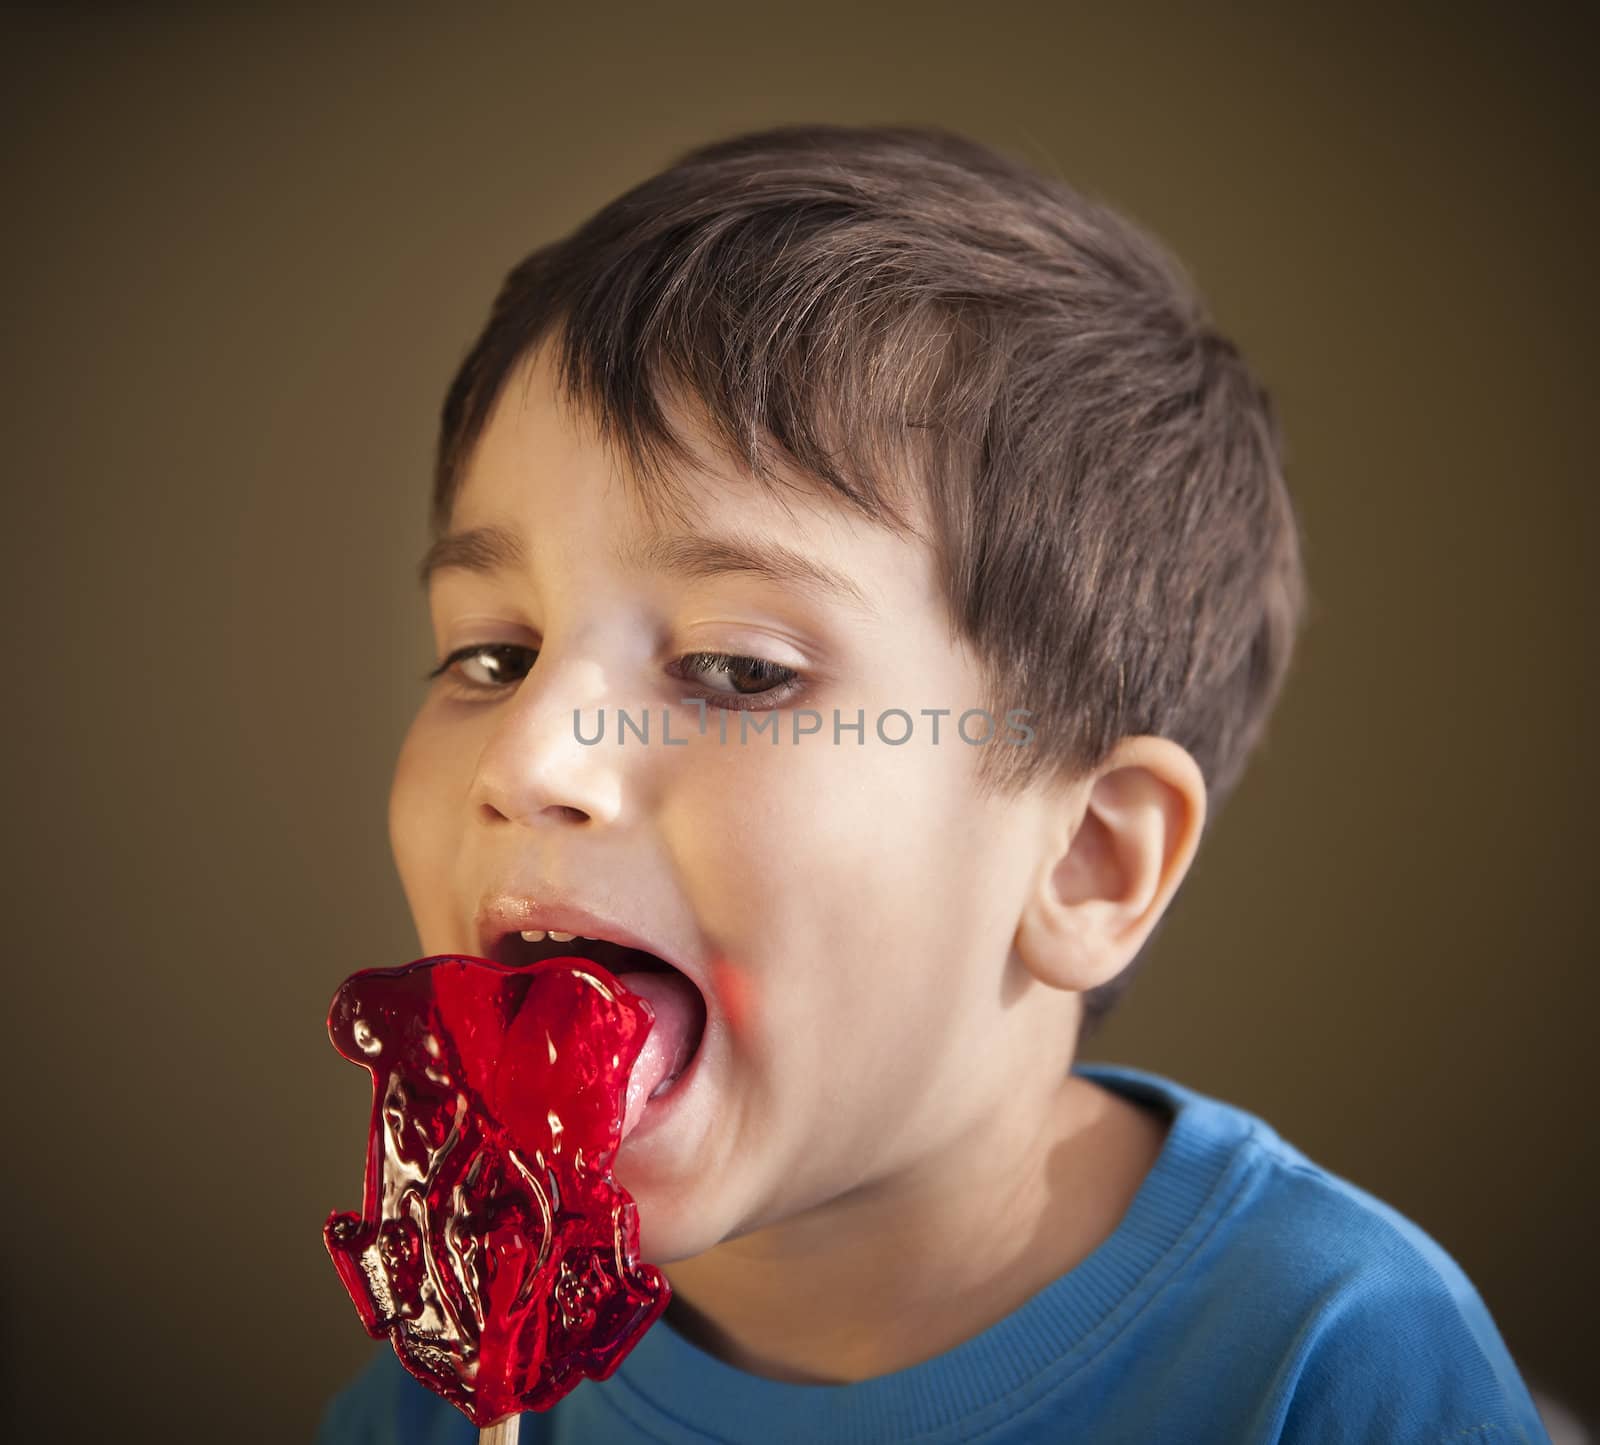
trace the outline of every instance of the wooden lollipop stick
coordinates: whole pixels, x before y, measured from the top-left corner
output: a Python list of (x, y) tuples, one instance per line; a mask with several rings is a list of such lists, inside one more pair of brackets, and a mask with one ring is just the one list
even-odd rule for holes
[(479, 1436), (479, 1445), (518, 1445), (520, 1433), (520, 1415), (513, 1415), (481, 1430)]

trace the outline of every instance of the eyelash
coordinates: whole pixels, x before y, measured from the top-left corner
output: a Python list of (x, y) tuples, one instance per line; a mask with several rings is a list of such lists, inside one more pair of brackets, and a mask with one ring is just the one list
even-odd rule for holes
[[(780, 706), (802, 688), (803, 680), (797, 671), (762, 659), (733, 654), (701, 651), (687, 654), (675, 660), (673, 666), (702, 675), (712, 672), (731, 673), (741, 665), (759, 679), (771, 679), (769, 686), (755, 693), (732, 693), (705, 691), (700, 694), (709, 705), (727, 710), (764, 710)], [(423, 681), (431, 681), (450, 671), (456, 662), (484, 654), (530, 653), (537, 659), (538, 650), (515, 644), (475, 644), (456, 649), (437, 666), (424, 674)], [(502, 693), (517, 684), (484, 684), (456, 678), (457, 685), (476, 693)]]

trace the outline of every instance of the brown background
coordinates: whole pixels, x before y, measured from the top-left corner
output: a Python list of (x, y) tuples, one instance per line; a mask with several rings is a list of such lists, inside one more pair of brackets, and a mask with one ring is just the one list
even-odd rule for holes
[(327, 1211), (358, 1205), (366, 1081), (328, 1047), (322, 1016), (345, 973), (416, 956), (384, 829), (388, 772), (433, 657), (411, 570), (422, 548), (430, 447), (445, 384), (509, 265), (693, 143), (780, 120), (932, 121), (971, 131), (1114, 201), (1173, 245), (1280, 398), (1317, 609), (1268, 743), (1196, 865), (1148, 971), (1091, 1055), (1161, 1070), (1262, 1114), (1294, 1144), (1416, 1219), (1468, 1270), (1531, 1383), (1596, 1413), (1594, 1203), (1591, 689), (1581, 552), (1592, 540), (1593, 121), (1569, 14), (1436, 12), (995, 3), (853, 7), (454, 8), (451, 21), (385, 13), (35, 8), (5, 18), (6, 749), (12, 976), (6, 1055), (5, 1385), (12, 1413), (114, 1438), (203, 1438), (224, 1419), (245, 1439), (306, 1439), (319, 1404), (370, 1349), (318, 1238)]

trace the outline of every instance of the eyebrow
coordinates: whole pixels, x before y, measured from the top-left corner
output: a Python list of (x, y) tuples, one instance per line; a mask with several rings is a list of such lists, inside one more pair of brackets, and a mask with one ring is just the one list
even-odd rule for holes
[(875, 611), (864, 592), (850, 579), (804, 553), (776, 541), (734, 534), (710, 535), (677, 533), (653, 535), (629, 542), (618, 550), (618, 561), (633, 570), (659, 573), (691, 579), (702, 579), (734, 574), (748, 574), (775, 584), (842, 601), (868, 613)]
[(448, 534), (435, 540), (427, 550), (418, 568), (418, 582), (424, 589), (434, 576), (446, 570), (458, 570), (477, 574), (492, 575), (524, 566), (526, 558), (521, 542), (514, 531), (491, 524)]
[[(626, 543), (614, 555), (628, 570), (698, 579), (745, 573), (772, 583), (840, 600), (870, 614), (876, 611), (863, 591), (849, 578), (804, 553), (776, 541), (733, 534), (716, 535), (658, 534)], [(527, 557), (518, 535), (506, 528), (490, 524), (442, 536), (430, 546), (417, 571), (424, 588), (437, 573), (453, 569), (491, 576), (523, 566)]]

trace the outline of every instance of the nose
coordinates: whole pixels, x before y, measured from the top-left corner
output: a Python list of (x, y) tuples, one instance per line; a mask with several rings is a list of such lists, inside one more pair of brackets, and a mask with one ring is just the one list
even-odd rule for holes
[[(482, 751), (474, 781), (474, 801), (481, 815), (489, 821), (507, 820), (528, 824), (615, 824), (622, 814), (624, 793), (621, 763), (616, 750), (593, 744), (596, 710), (605, 705), (606, 689), (601, 664), (580, 657), (559, 663), (546, 652), (515, 691)], [(579, 741), (580, 730), (590, 743)]]

